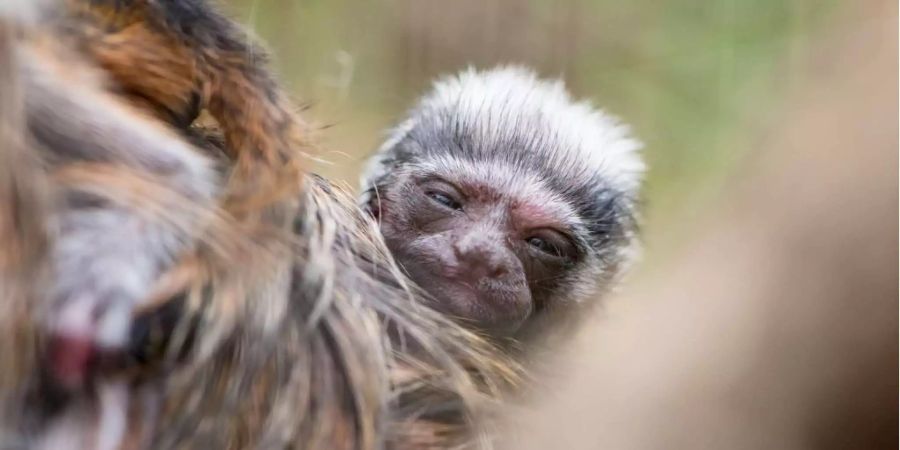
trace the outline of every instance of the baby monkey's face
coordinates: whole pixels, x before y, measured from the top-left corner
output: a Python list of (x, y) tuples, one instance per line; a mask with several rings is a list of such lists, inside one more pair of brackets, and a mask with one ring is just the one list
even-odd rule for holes
[(551, 200), (530, 189), (505, 189), (496, 181), (460, 178), (438, 173), (420, 173), (406, 176), (379, 192), (370, 209), (379, 220), (387, 244), (399, 263), (414, 281), (435, 298), (438, 309), (473, 323), (479, 328), (501, 335), (512, 335), (533, 315), (547, 307), (555, 288), (564, 280), (568, 271), (576, 265), (582, 254), (564, 221), (564, 214), (555, 210)]

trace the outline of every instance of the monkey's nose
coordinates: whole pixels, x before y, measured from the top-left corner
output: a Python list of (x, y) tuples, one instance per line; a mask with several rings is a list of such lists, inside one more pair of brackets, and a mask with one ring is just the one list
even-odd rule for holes
[(509, 272), (509, 267), (500, 253), (492, 249), (491, 246), (503, 245), (498, 243), (474, 243), (461, 240), (453, 245), (454, 254), (467, 278), (471, 278), (472, 281), (477, 281), (483, 278), (501, 278)]

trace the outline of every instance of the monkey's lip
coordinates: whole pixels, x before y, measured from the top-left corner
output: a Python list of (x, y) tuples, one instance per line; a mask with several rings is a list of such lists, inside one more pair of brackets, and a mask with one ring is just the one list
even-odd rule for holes
[(532, 303), (530, 293), (523, 280), (520, 282), (482, 278), (473, 281), (465, 268), (440, 258), (426, 259), (406, 258), (402, 254), (398, 258), (411, 278), (431, 295), (433, 307), (464, 322), (474, 324), (478, 327), (502, 333), (518, 329), (532, 311)]
[(475, 283), (456, 280), (446, 280), (425, 287), (436, 299), (439, 303), (438, 308), (446, 312), (457, 316), (466, 321), (474, 323), (478, 326), (496, 331), (516, 331), (531, 312), (531, 300), (526, 289), (511, 288), (507, 283), (499, 283), (493, 280), (480, 280)]

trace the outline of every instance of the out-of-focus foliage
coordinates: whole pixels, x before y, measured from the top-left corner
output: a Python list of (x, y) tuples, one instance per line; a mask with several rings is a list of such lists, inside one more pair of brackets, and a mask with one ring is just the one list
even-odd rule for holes
[(361, 164), (382, 138), (382, 131), (396, 121), (434, 77), (472, 65), (483, 67), (512, 62), (533, 66), (546, 76), (562, 76), (575, 96), (587, 98), (630, 123), (646, 145), (645, 154), (650, 167), (645, 194), (647, 206), (646, 220), (656, 239), (674, 238), (676, 223), (690, 220), (693, 212), (708, 202), (755, 144), (750, 138), (763, 126), (777, 119), (781, 94), (802, 82), (791, 68), (803, 64), (815, 33), (826, 27), (837, 0), (627, 0), (545, 0), (229, 0), (232, 12), (270, 45), (276, 68), (299, 102), (310, 106), (307, 116), (323, 127), (324, 159), (332, 163), (316, 168), (322, 174), (354, 185)]

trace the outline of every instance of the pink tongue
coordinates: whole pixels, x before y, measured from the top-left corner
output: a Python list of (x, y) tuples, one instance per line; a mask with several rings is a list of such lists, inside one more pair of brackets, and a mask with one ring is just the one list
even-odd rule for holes
[(51, 340), (49, 350), (51, 376), (64, 387), (71, 388), (79, 388), (85, 381), (89, 365), (94, 353), (93, 342), (86, 336), (72, 336), (56, 335)]

